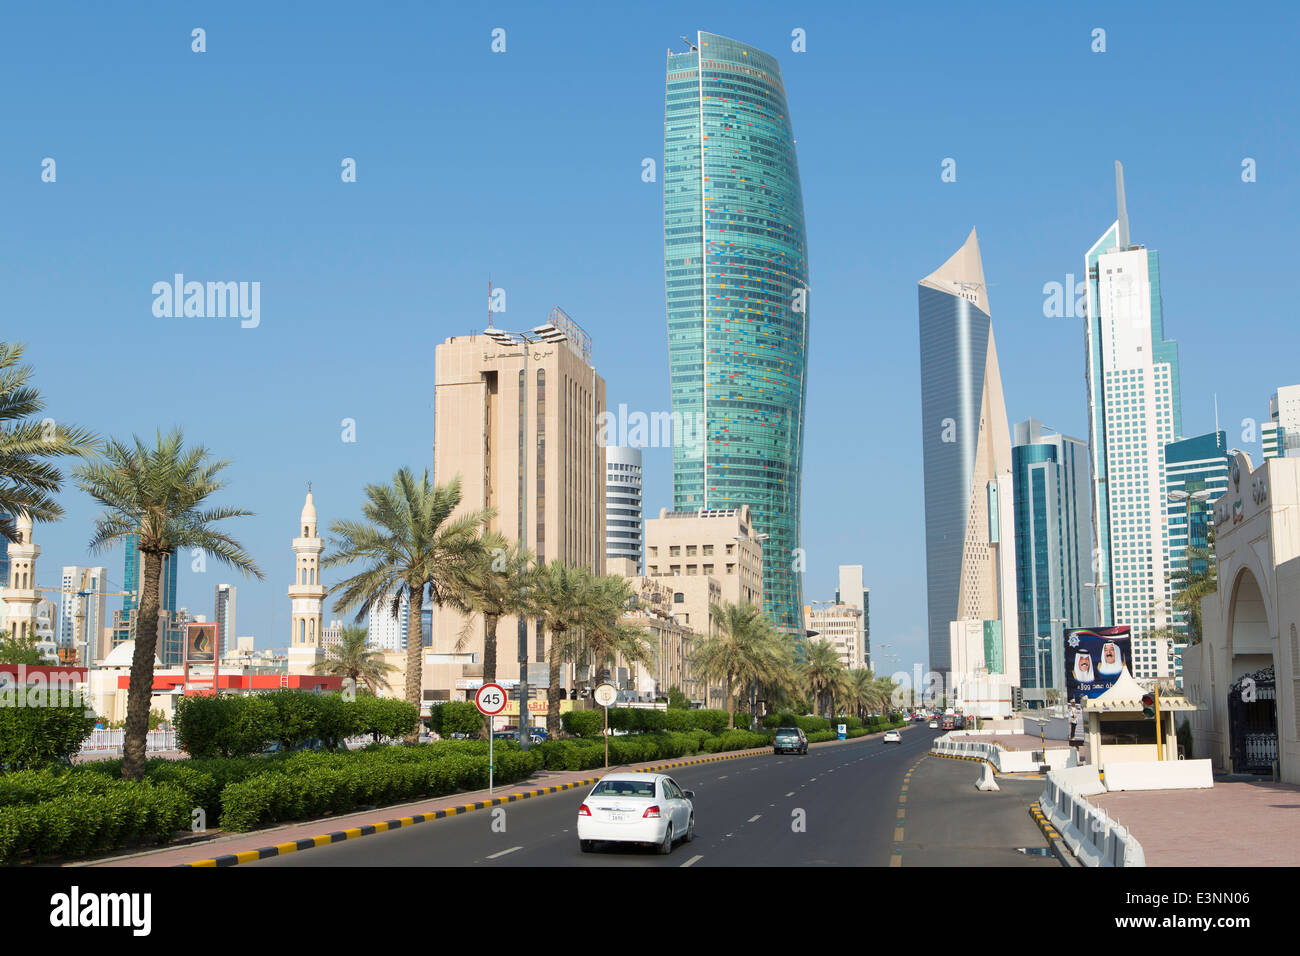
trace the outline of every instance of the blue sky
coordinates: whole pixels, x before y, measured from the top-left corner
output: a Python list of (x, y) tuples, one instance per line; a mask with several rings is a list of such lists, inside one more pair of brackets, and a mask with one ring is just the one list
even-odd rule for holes
[[(660, 184), (641, 181), (642, 158), (662, 159), (664, 53), (701, 28), (760, 46), (781, 60), (796, 135), (808, 226), (812, 297), (803, 523), (808, 599), (830, 599), (838, 563), (863, 563), (871, 590), (873, 643), (891, 642), (906, 666), (926, 658), (916, 285), (978, 227), (1010, 422), (1033, 415), (1074, 436), (1085, 435), (1082, 327), (1078, 320), (1043, 317), (1043, 284), (1081, 273), (1084, 252), (1114, 219), (1113, 161), (1124, 161), (1133, 239), (1160, 251), (1167, 335), (1180, 342), (1185, 432), (1212, 430), (1215, 394), (1230, 446), (1243, 447), (1240, 420), (1266, 418), (1272, 389), (1300, 381), (1293, 316), (1300, 135), (1295, 128), (1297, 13), (1282, 4), (1252, 4), (1247, 14), (1208, 3), (1054, 5), (666, 3), (645, 5), (375, 3), (47, 4), (8, 9), (0, 39), (0, 81), (10, 93), (0, 110), (0, 337), (25, 341), (50, 414), (115, 437), (183, 424), (187, 438), (234, 460), (226, 499), (258, 513), (230, 524), (268, 574), (250, 583), (210, 563), (203, 575), (181, 568), (180, 603), (208, 615), (217, 582), (239, 586), (239, 631), (270, 647), (288, 644), (291, 538), (309, 479), (324, 522), (358, 515), (364, 485), (431, 462), (434, 346), (485, 326), (487, 277), (508, 291), (504, 327), (531, 328), (559, 304), (590, 332), (610, 404), (651, 411), (668, 407)], [(178, 271), (193, 279), (261, 282), (261, 325), (245, 330), (234, 319), (154, 318), (151, 286)], [(86, 563), (94, 504), (69, 483), (63, 523), (38, 529), (40, 583), (55, 586), (62, 564)], [(646, 512), (671, 504), (670, 452), (647, 451)], [(121, 584), (121, 549), (98, 558)], [(340, 182), (342, 158), (357, 160), (357, 183)], [(207, 53), (191, 52), (192, 28), (206, 29)], [(1257, 160), (1257, 182), (1241, 182), (1243, 158)], [(491, 30), (506, 30), (506, 53), (491, 53)], [(956, 159), (957, 182), (940, 181), (942, 160)], [(41, 182), (43, 158), (57, 161), (57, 182)], [(356, 443), (341, 441), (342, 419), (356, 419)], [(806, 31), (807, 53), (791, 52), (793, 29)], [(1106, 30), (1106, 52), (1091, 52), (1093, 28)]]

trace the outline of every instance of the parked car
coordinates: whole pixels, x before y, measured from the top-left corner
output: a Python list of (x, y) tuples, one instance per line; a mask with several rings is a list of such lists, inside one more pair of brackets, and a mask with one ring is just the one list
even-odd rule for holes
[(583, 852), (592, 852), (598, 842), (640, 843), (656, 847), (660, 853), (669, 854), (677, 841), (690, 842), (695, 834), (694, 791), (682, 791), (672, 778), (662, 774), (621, 773), (606, 776), (597, 783), (579, 808), (577, 826), (580, 847)]
[(883, 743), (888, 743), (892, 742), (897, 743), (901, 743), (901, 736), (898, 730), (890, 730), (885, 732), (883, 739)]
[(773, 740), (774, 753), (789, 753), (808, 754), (808, 740), (806, 734), (798, 727), (783, 727), (776, 730)]

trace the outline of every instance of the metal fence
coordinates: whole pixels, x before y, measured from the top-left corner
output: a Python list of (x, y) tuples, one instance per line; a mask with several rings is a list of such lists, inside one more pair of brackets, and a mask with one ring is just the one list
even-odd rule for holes
[[(81, 747), (81, 753), (100, 753), (122, 750), (125, 731), (121, 729), (95, 729)], [(178, 749), (177, 732), (173, 729), (148, 731), (146, 737), (146, 751), (174, 751)]]

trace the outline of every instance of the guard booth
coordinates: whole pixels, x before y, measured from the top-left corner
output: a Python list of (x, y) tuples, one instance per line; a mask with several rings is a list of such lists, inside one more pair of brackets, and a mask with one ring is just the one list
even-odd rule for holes
[(1227, 705), (1231, 763), (1234, 772), (1268, 775), (1273, 775), (1279, 752), (1276, 704), (1276, 688), (1274, 668), (1270, 666), (1241, 677), (1230, 686)]
[(1113, 685), (1098, 697), (1083, 700), (1083, 716), (1087, 732), (1090, 764), (1100, 768), (1107, 763), (1161, 761), (1178, 761), (1175, 714), (1198, 709), (1181, 694), (1160, 692), (1157, 699), (1159, 720), (1145, 716), (1147, 708), (1142, 699), (1155, 694), (1137, 682), (1125, 666)]

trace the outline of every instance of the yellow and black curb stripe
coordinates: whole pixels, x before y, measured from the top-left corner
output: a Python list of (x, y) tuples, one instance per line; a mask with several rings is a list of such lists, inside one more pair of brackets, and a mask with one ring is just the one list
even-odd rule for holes
[[(407, 816), (255, 849), (177, 865), (183, 868), (228, 867), (287, 854), (444, 818), (595, 784), (602, 778), (595, 776), (557, 785), (466, 804), (432, 812)], [(769, 747), (693, 759), (676, 761), (639, 768), (633, 772), (655, 772), (674, 767), (689, 766), (761, 755), (770, 753)]]
[(1030, 815), (1038, 826), (1054, 855), (1063, 866), (1077, 865), (1070, 862), (1068, 858), (1069, 852), (1065, 847), (1064, 842), (1060, 835), (1042, 809), (1039, 801), (1035, 801), (1029, 808)]
[(952, 754), (948, 754), (930, 751), (928, 755), (947, 759), (951, 759), (978, 762), (979, 763), (988, 763), (993, 770), (995, 775), (999, 776), (1003, 775), (987, 758), (976, 756)]

